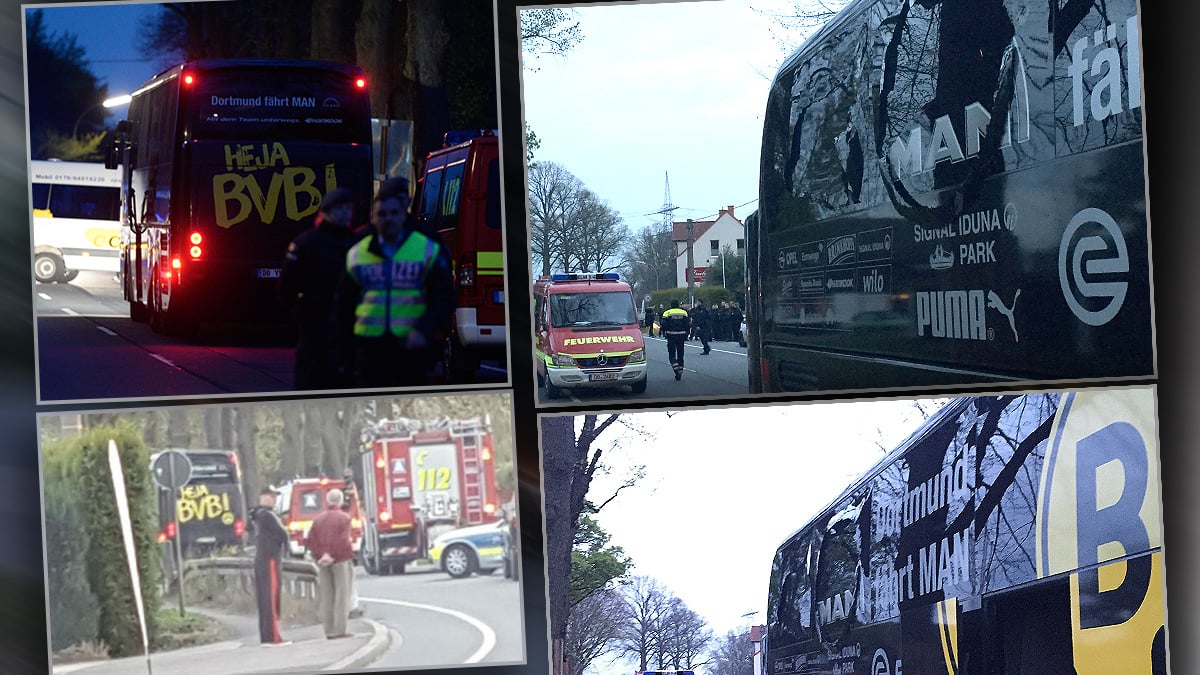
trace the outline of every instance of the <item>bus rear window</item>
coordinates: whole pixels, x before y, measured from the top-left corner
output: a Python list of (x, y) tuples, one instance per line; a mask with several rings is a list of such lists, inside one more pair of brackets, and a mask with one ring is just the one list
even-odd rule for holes
[(196, 89), (191, 92), (193, 136), (198, 139), (246, 140), (278, 138), (301, 140), (348, 142), (369, 142), (371, 137), (366, 93), (358, 90), (350, 75), (320, 71), (236, 68), (202, 72), (197, 75)]

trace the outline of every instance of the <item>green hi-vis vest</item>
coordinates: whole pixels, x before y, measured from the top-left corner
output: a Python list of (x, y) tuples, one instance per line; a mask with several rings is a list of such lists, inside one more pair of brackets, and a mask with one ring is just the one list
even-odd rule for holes
[(406, 338), (427, 309), (423, 290), (425, 278), (438, 253), (438, 243), (419, 233), (413, 231), (389, 261), (370, 249), (370, 243), (376, 239), (374, 235), (366, 237), (348, 251), (347, 258), (347, 270), (359, 285), (363, 293), (356, 310), (354, 334), (361, 337), (381, 337), (387, 332), (398, 338)]

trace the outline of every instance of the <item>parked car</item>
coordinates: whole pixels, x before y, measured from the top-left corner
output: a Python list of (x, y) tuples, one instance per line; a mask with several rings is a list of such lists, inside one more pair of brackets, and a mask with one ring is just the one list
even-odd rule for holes
[(452, 577), (461, 578), (469, 576), (473, 573), (490, 574), (505, 567), (505, 549), (510, 538), (509, 533), (510, 523), (504, 519), (490, 523), (451, 530), (436, 536), (431, 545), (429, 555), (433, 562)]

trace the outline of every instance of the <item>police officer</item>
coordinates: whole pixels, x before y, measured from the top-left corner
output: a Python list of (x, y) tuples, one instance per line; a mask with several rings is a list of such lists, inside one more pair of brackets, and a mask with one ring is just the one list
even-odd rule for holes
[(696, 301), (696, 305), (691, 314), (696, 328), (696, 334), (701, 342), (703, 347), (702, 355), (706, 355), (710, 353), (710, 327), (711, 315), (704, 301), (701, 299)]
[(329, 389), (347, 385), (342, 375), (346, 364), (337, 362), (335, 325), (331, 317), (334, 295), (345, 266), (346, 254), (355, 236), (352, 230), (353, 206), (353, 193), (345, 188), (335, 188), (327, 193), (321, 203), (315, 221), (315, 227), (300, 234), (289, 244), (280, 278), (279, 290), (283, 302), (290, 307), (297, 322), (298, 338), (295, 357), (294, 388), (298, 390)]
[(675, 299), (671, 301), (671, 308), (663, 312), (660, 324), (660, 334), (667, 340), (668, 356), (677, 381), (681, 379), (684, 366), (684, 359), (685, 341), (687, 337), (690, 323), (688, 313), (680, 307), (680, 301)]
[(428, 371), (441, 353), (440, 348), (448, 332), (455, 307), (453, 278), (449, 254), (445, 246), (419, 230), (419, 225), (409, 213), (411, 204), (407, 179), (395, 178), (382, 183), (373, 201), (372, 222), (375, 231), (352, 246), (346, 255), (345, 272), (338, 290), (337, 311), (341, 321), (353, 325), (355, 383), (359, 386), (408, 386), (426, 383)]
[(260, 492), (259, 504), (251, 509), (248, 515), (255, 537), (254, 581), (259, 621), (260, 639), (263, 644), (286, 644), (280, 635), (281, 562), (288, 535), (282, 521), (275, 510), (278, 493), (274, 488), (266, 487)]

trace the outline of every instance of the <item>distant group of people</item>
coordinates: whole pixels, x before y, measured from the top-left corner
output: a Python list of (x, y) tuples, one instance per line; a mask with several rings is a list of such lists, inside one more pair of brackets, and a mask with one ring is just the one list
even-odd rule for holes
[(408, 180), (396, 177), (383, 183), (374, 197), (369, 227), (355, 227), (355, 195), (344, 187), (328, 191), (319, 207), (315, 227), (297, 236), (288, 247), (279, 284), (281, 300), (290, 307), (298, 328), (294, 385), (296, 390), (426, 385), (430, 370), (441, 357), (443, 341), (448, 333), (455, 308), (454, 284), (450, 252), (435, 232), (426, 230), (412, 213)]
[[(744, 320), (744, 315), (738, 303), (722, 302), (710, 309), (701, 298), (694, 306), (683, 304), (678, 307), (689, 314), (689, 325), (686, 340), (691, 341), (700, 340), (704, 346), (705, 353), (709, 352), (708, 341), (725, 341), (738, 342), (741, 346), (745, 346), (745, 339), (740, 326)], [(655, 336), (655, 323), (660, 325), (659, 335), (661, 337), (661, 319), (667, 315), (659, 306), (646, 305), (643, 326), (647, 328), (650, 336)]]
[[(306, 546), (318, 569), (318, 607), (325, 634), (328, 639), (351, 637), (346, 626), (352, 615), (361, 615), (354, 589), (352, 526), (345, 495), (341, 490), (333, 489), (326, 492), (326, 509), (314, 518), (307, 535)], [(256, 540), (254, 574), (261, 643), (265, 645), (282, 645), (290, 643), (283, 639), (280, 630), (280, 605), (283, 557), (286, 550), (288, 533), (275, 507), (279, 492), (268, 486), (260, 494), (258, 504), (249, 514)]]
[(736, 303), (723, 302), (711, 310), (702, 299), (697, 301), (694, 306), (681, 306), (681, 302), (676, 299), (671, 301), (671, 307), (660, 314), (655, 307), (647, 307), (645, 321), (649, 328), (650, 335), (654, 337), (654, 325), (658, 323), (660, 336), (667, 340), (668, 355), (676, 380), (680, 380), (684, 369), (685, 342), (699, 339), (703, 348), (701, 355), (711, 354), (710, 341), (737, 341), (743, 348), (746, 344), (741, 328), (744, 316)]

